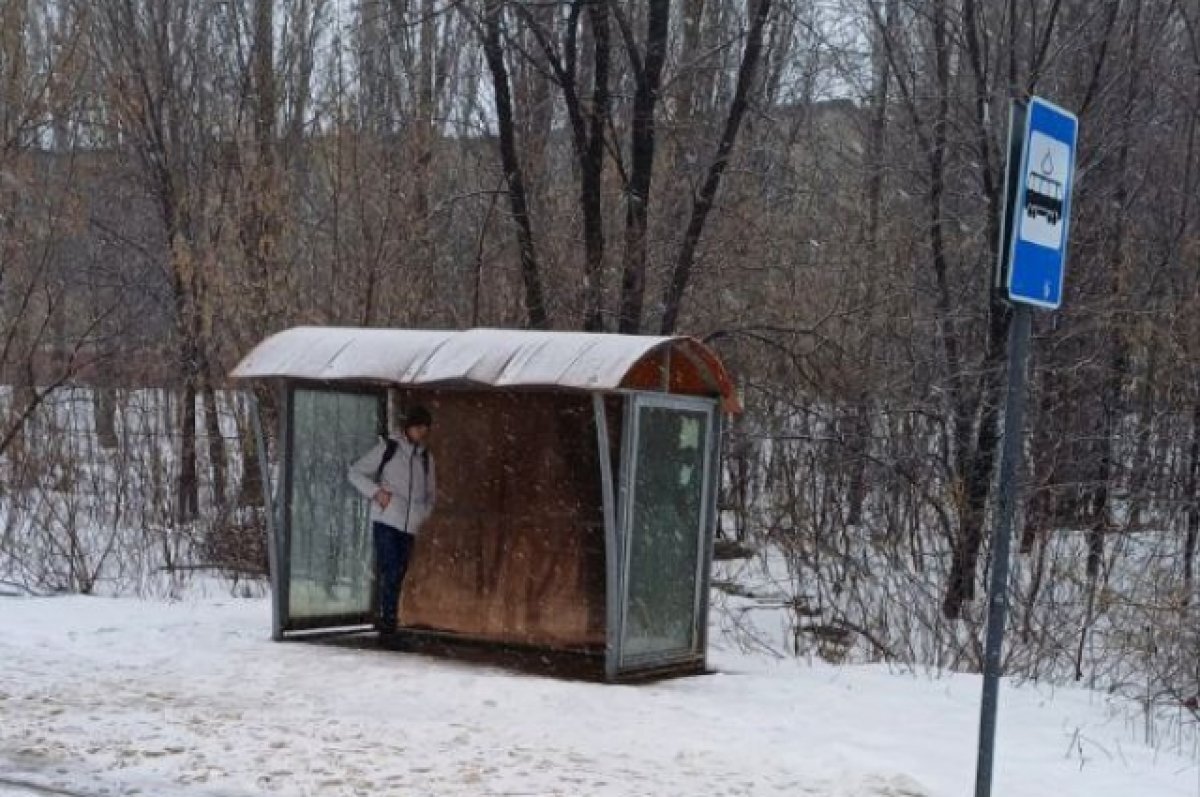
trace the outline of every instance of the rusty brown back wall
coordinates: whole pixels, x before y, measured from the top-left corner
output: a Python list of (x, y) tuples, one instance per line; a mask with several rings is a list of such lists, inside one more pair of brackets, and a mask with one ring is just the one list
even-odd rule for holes
[(434, 514), (419, 536), (401, 601), (400, 618), (404, 626), (453, 632), (501, 642), (575, 648), (602, 646), (605, 638), (605, 552), (600, 470), (591, 396), (545, 392), (443, 391), (399, 391), (400, 406), (416, 401), (429, 407), (435, 416), (430, 445), (437, 464), (438, 496)]

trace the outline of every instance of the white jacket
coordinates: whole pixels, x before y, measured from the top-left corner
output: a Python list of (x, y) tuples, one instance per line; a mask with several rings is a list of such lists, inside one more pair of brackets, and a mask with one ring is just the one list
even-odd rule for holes
[[(370, 501), (370, 518), (372, 522), (380, 522), (415, 535), (420, 529), (431, 512), (435, 501), (436, 478), (433, 458), (425, 447), (413, 445), (405, 436), (395, 439), (396, 447), (394, 455), (384, 467), (377, 483), (375, 477), (385, 451), (385, 443), (383, 439), (349, 469), (348, 479), (357, 491)], [(380, 488), (387, 489), (393, 497), (385, 510), (372, 499)]]

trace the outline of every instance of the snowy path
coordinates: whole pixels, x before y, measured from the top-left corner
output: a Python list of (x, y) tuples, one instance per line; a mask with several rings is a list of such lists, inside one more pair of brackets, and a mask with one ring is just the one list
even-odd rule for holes
[[(179, 604), (76, 598), (0, 600), (0, 794), (165, 795), (232, 797), (267, 795), (820, 795), (824, 797), (948, 797), (971, 793), (978, 681), (964, 676), (932, 680), (892, 675), (879, 668), (834, 668), (772, 663), (731, 653), (714, 656), (723, 674), (630, 688), (566, 682), (406, 654), (267, 641), (268, 609), (265, 601), (208, 600)], [(1082, 692), (1006, 690), (996, 794), (1011, 797), (1142, 795), (1196, 797), (1200, 792), (1196, 767), (1185, 759), (1154, 755)]]

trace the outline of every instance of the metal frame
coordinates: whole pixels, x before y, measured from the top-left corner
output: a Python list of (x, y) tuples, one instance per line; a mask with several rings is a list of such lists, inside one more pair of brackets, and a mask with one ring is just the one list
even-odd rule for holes
[(702, 661), (706, 663), (708, 640), (711, 580), (715, 533), (719, 520), (719, 498), (722, 474), (721, 467), (724, 424), (722, 412), (716, 411), (710, 416), (710, 431), (708, 456), (705, 479), (706, 486), (709, 490), (707, 505), (708, 514), (703, 527), (701, 578), (700, 603), (697, 619), (698, 648)]
[[(717, 400), (648, 392), (637, 392), (626, 395), (621, 461), (619, 527), (616, 535), (620, 543), (618, 621), (615, 628), (609, 622), (609, 639), (616, 633), (616, 644), (610, 652), (617, 660), (610, 664), (612, 678), (648, 670), (658, 670), (678, 665), (696, 664), (701, 667), (706, 659), (708, 596), (716, 490), (712, 483), (719, 454), (719, 416)], [(654, 407), (704, 413), (706, 434), (702, 475), (701, 515), (697, 532), (696, 570), (692, 643), (688, 650), (649, 653), (627, 657), (623, 648), (629, 603), (629, 579), (633, 514), (637, 498), (634, 488), (637, 476), (638, 418), (641, 408)]]
[(279, 639), (284, 637), (289, 625), (291, 557), (291, 535), (292, 479), (294, 446), (292, 435), (294, 420), (294, 386), (284, 381), (280, 387), (280, 428), (279, 437), (281, 449), (279, 515), (277, 524), (279, 539), (276, 561), (277, 567), (272, 575), (273, 599), (274, 603), (273, 612), (279, 615)]
[(597, 393), (592, 396), (598, 447), (598, 461), (601, 471), (602, 501), (605, 533), (606, 615), (605, 675), (608, 680), (614, 680), (618, 673), (621, 636), (620, 627), (622, 584), (623, 578), (622, 567), (621, 542), (617, 520), (612, 469), (612, 462), (605, 395)]
[(270, 476), (271, 472), (268, 449), (262, 421), (260, 405), (254, 392), (248, 391), (251, 424), (259, 459), (261, 484), (264, 501), (264, 514), (267, 531), (268, 564), (272, 595), (272, 639), (279, 642), (283, 637), (283, 620), (278, 601), (274, 599), (278, 592), (279, 554), (280, 538), (277, 495), (273, 488)]
[(608, 634), (614, 642), (611, 652), (611, 669), (610, 680), (616, 680), (623, 671), (625, 626), (627, 595), (629, 517), (635, 465), (633, 455), (636, 429), (632, 421), (635, 417), (636, 392), (623, 393), (619, 473), (615, 507), (614, 537), (616, 542), (614, 556), (608, 566), (613, 573), (613, 593), (608, 597), (612, 612), (608, 620)]
[[(328, 383), (289, 379), (282, 382), (281, 389), (281, 416), (280, 439), (282, 443), (281, 485), (275, 549), (272, 558), (271, 566), (273, 639), (280, 642), (290, 632), (340, 628), (359, 628), (371, 625), (371, 609), (365, 618), (360, 613), (296, 619), (290, 615), (290, 597), (292, 532), (292, 506), (294, 485), (295, 419), (295, 394), (297, 390), (324, 393), (376, 396), (385, 423), (387, 419), (387, 386), (345, 385), (332, 386)], [(370, 587), (371, 605), (374, 605), (376, 586), (373, 575)]]

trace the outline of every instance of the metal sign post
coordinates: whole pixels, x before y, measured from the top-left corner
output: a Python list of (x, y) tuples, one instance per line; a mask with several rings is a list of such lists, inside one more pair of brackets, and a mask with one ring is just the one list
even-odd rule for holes
[(978, 756), (975, 797), (991, 797), (999, 687), (1007, 610), (1011, 539), (1018, 499), (1017, 475), (1022, 461), (1027, 365), (1029, 357), (1033, 306), (1051, 310), (1061, 307), (1078, 124), (1074, 115), (1038, 98), (1033, 98), (1027, 108), (1015, 103), (1010, 116), (1010, 146), (999, 262), (997, 266), (998, 283), (1007, 288), (1007, 298), (1013, 306), (1008, 347), (1008, 374), (1005, 409), (1004, 436), (999, 476), (999, 503), (993, 532)]
[(984, 676), (976, 778), (976, 797), (989, 797), (991, 793), (1000, 675), (1002, 668), (1002, 648), (1007, 612), (1011, 536), (1017, 505), (1017, 470), (1022, 454), (1026, 385), (1025, 380), (1031, 335), (1032, 311), (1028, 306), (1019, 304), (1014, 307), (1010, 325), (1008, 356), (1008, 381), (1006, 397), (1004, 438), (999, 475), (999, 504), (992, 540), (992, 558), (985, 644)]

